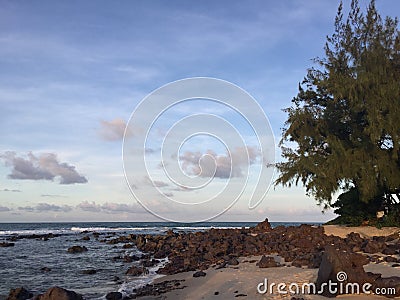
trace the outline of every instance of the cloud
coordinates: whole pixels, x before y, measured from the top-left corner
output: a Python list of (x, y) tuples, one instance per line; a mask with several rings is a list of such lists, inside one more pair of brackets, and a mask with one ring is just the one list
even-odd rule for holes
[(211, 177), (224, 178), (239, 177), (243, 177), (243, 167), (247, 167), (247, 165), (255, 163), (260, 155), (260, 152), (254, 147), (239, 147), (224, 155), (219, 155), (210, 149), (206, 153), (186, 151), (183, 155), (179, 156), (182, 163), (182, 169), (190, 175), (205, 177)]
[(63, 195), (49, 194), (42, 194), (41, 197), (56, 198), (66, 198), (68, 197)]
[(95, 202), (91, 202), (85, 201), (77, 205), (77, 209), (78, 208), (84, 211), (95, 212), (99, 212), (101, 211), (101, 207), (100, 205), (96, 205)]
[(73, 207), (72, 206), (64, 205), (61, 206), (52, 204), (44, 203), (40, 203), (35, 206), (31, 207), (33, 206), (18, 207), (18, 210), (29, 212), (49, 212), (47, 211), (56, 212), (67, 212), (71, 211)]
[(3, 206), (0, 206), (0, 212), (7, 212), (11, 211), (11, 209), (7, 207)]
[[(123, 139), (125, 131), (127, 124), (123, 119), (117, 118), (116, 119), (109, 121), (102, 120), (100, 123), (101, 126), (99, 131), (100, 135), (104, 140), (111, 141), (119, 141)], [(132, 136), (135, 134), (134, 133), (129, 127), (126, 132), (127, 136)]]
[(56, 154), (52, 153), (44, 153), (37, 156), (30, 152), (28, 154), (26, 159), (22, 157), (17, 157), (15, 152), (8, 151), (1, 155), (0, 156), (4, 161), (6, 166), (10, 166), (12, 168), (12, 172), (7, 177), (11, 179), (32, 180), (54, 180), (55, 178), (59, 178), (59, 183), (62, 184), (87, 183), (88, 181), (85, 177), (81, 175), (76, 171), (75, 167), (66, 163), (60, 163), (57, 158)]
[(101, 205), (94, 202), (91, 202), (85, 201), (77, 205), (77, 209), (78, 208), (84, 211), (94, 212), (115, 213), (133, 213), (138, 212), (138, 208), (136, 205), (119, 203), (106, 203)]
[(5, 189), (1, 190), (0, 191), (5, 192), (21, 192), (21, 190), (17, 189), (11, 189), (3, 188)]

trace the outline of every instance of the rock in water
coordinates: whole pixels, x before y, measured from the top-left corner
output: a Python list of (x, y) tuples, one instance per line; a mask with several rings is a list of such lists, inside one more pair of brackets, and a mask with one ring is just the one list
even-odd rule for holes
[(83, 300), (83, 297), (79, 294), (75, 293), (77, 292), (67, 290), (56, 286), (49, 289), (43, 294), (38, 296), (37, 299), (40, 300)]
[(23, 287), (19, 287), (21, 288), (11, 289), (7, 298), (5, 299), (10, 300), (24, 300), (29, 299), (33, 297), (33, 294), (31, 293)]
[(260, 267), (258, 268), (265, 268), (278, 267), (279, 265), (275, 260), (273, 257), (267, 257), (264, 255), (263, 255), (260, 260), (256, 265)]
[(71, 247), (66, 250), (70, 253), (80, 253), (88, 251), (88, 249), (84, 246), (78, 246), (76, 245)]
[(110, 292), (106, 295), (106, 299), (109, 300), (121, 300), (123, 297), (122, 293), (118, 292)]
[(148, 274), (149, 271), (144, 267), (131, 266), (128, 270), (127, 270), (125, 274), (128, 275), (135, 276), (139, 276), (143, 274)]

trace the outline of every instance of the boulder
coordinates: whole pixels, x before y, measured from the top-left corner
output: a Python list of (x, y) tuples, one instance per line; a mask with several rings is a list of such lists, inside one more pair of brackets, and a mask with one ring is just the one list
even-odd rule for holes
[(273, 257), (267, 257), (264, 255), (263, 255), (260, 260), (256, 265), (257, 266), (259, 266), (259, 268), (267, 268), (278, 267), (279, 265), (275, 260)]
[(0, 242), (0, 247), (11, 247), (15, 245), (15, 243), (5, 242)]
[[(322, 284), (326, 284), (330, 281), (334, 283), (346, 282), (355, 283), (363, 283), (372, 281), (371, 277), (365, 272), (363, 266), (369, 262), (368, 258), (360, 254), (338, 249), (334, 246), (328, 244), (325, 249), (320, 266), (316, 283), (317, 290), (321, 289)], [(335, 297), (338, 293), (331, 293), (327, 287), (325, 286), (321, 295), (328, 297)], [(345, 281), (341, 279), (346, 278)]]
[(79, 294), (73, 291), (67, 290), (56, 286), (49, 289), (43, 294), (38, 296), (36, 300), (83, 300), (83, 297)]
[(33, 297), (32, 293), (31, 293), (23, 287), (18, 287), (20, 288), (12, 289), (11, 289), (7, 298), (5, 299), (8, 300), (24, 300), (29, 299)]

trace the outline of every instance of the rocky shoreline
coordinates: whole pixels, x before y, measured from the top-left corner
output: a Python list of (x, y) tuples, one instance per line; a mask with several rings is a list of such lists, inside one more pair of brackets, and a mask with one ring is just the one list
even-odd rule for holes
[[(133, 276), (140, 276), (147, 272), (147, 268), (155, 264), (161, 259), (168, 258), (168, 263), (156, 272), (163, 275), (170, 275), (184, 272), (205, 271), (210, 268), (218, 269), (231, 268), (240, 268), (239, 258), (256, 256), (260, 256), (260, 260), (252, 261), (260, 268), (273, 268), (281, 266), (287, 266), (300, 268), (319, 269), (316, 284), (317, 288), (329, 280), (338, 282), (336, 277), (338, 272), (346, 272), (348, 282), (369, 283), (372, 288), (395, 288), (395, 294), (385, 296), (390, 297), (400, 297), (400, 277), (396, 276), (384, 277), (380, 274), (365, 271), (363, 266), (369, 263), (378, 264), (382, 262), (390, 263), (393, 268), (398, 269), (400, 275), (400, 241), (399, 231), (387, 236), (364, 237), (357, 233), (351, 233), (343, 238), (332, 235), (326, 235), (323, 227), (307, 225), (271, 228), (270, 223), (266, 220), (254, 227), (237, 229), (211, 229), (206, 231), (186, 233), (178, 233), (171, 230), (161, 235), (130, 234), (98, 241), (125, 248), (136, 247), (147, 255), (141, 267), (133, 266), (126, 271)], [(133, 290), (130, 294), (125, 295), (117, 291), (108, 293), (105, 299), (133, 299), (148, 296), (155, 297), (175, 289), (185, 289), (185, 281), (168, 279)], [(35, 296), (22, 288), (11, 290), (7, 300), (22, 299), (48, 300), (55, 299), (64, 299), (68, 300), (83, 299), (80, 295), (54, 286), (44, 294)], [(85, 249), (76, 247), (67, 251), (85, 251)], [(333, 297), (338, 294), (327, 292), (323, 296)], [(123, 257), (127, 261), (134, 261), (136, 257)], [(282, 261), (277, 261), (274, 257), (279, 257)], [(205, 276), (197, 272), (198, 277)], [(56, 289), (58, 298), (54, 297)], [(59, 298), (62, 292), (64, 298)]]

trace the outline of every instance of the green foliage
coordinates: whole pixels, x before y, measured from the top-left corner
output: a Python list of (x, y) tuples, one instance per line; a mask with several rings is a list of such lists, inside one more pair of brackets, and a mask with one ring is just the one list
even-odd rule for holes
[[(307, 75), (299, 86), (298, 95), (292, 100), (293, 106), (284, 110), (288, 115), (280, 145), (285, 161), (277, 164), (280, 174), (276, 182), (285, 186), (301, 183), (305, 186), (308, 194), (315, 197), (320, 204), (327, 208), (332, 205), (333, 195), (339, 191), (357, 192), (357, 197), (351, 197), (363, 212), (368, 206), (362, 206), (363, 203), (383, 202), (395, 195), (400, 198), (400, 32), (397, 28), (399, 20), (388, 17), (383, 21), (375, 8), (374, 0), (370, 4), (365, 15), (360, 11), (358, 1), (352, 0), (349, 16), (344, 21), (341, 3), (335, 21), (335, 32), (327, 40), (325, 47), (325, 58), (315, 58), (317, 67), (309, 69)], [(348, 193), (341, 198), (349, 197)]]

